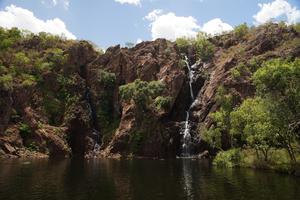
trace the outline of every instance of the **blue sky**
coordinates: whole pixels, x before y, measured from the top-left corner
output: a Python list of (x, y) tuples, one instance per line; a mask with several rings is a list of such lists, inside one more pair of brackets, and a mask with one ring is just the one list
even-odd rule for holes
[[(212, 34), (216, 34), (222, 31), (226, 31), (239, 24), (246, 22), (251, 25), (257, 25), (271, 19), (283, 19), (290, 23), (300, 22), (300, 0), (139, 0), (106, 0), (0, 0), (0, 26), (8, 27), (13, 26), (20, 26), (20, 28), (32, 29), (33, 33), (40, 30), (53, 31), (63, 30), (69, 38), (85, 39), (92, 41), (101, 47), (106, 48), (111, 45), (120, 44), (127, 42), (135, 42), (138, 40), (151, 40), (161, 36), (171, 40), (181, 36), (192, 36), (199, 30), (204, 30)], [(30, 11), (34, 16), (30, 17)], [(252, 17), (257, 14), (257, 18)], [(148, 14), (152, 12), (152, 16)]]

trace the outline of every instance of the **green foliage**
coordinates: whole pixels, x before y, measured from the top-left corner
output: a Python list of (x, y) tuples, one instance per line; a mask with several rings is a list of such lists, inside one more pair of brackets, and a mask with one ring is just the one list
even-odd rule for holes
[(196, 38), (178, 38), (176, 41), (177, 46), (180, 52), (186, 54), (188, 50), (189, 46), (193, 46), (195, 48), (196, 54), (197, 59), (201, 59), (204, 61), (209, 61), (213, 57), (215, 50), (215, 46), (209, 41), (207, 36), (205, 33), (201, 32), (199, 32)]
[(25, 139), (29, 137), (31, 135), (32, 131), (30, 127), (25, 123), (21, 123), (19, 127), (20, 134), (23, 139)]
[(202, 59), (203, 61), (207, 61), (211, 60), (214, 54), (215, 50), (215, 46), (208, 40), (206, 36), (200, 33), (197, 36), (195, 41), (193, 41), (193, 45), (194, 45), (196, 51), (196, 55), (197, 59)]
[(152, 81), (150, 82), (142, 81), (139, 79), (137, 79), (133, 82), (122, 86), (120, 86), (120, 95), (122, 99), (126, 101), (133, 100), (136, 105), (141, 109), (146, 109), (146, 107), (150, 105), (156, 97), (157, 97), (165, 90), (165, 86), (159, 81)]
[(187, 53), (189, 46), (193, 45), (192, 44), (192, 39), (189, 39), (184, 37), (182, 38), (178, 38), (176, 39), (176, 43), (178, 48), (181, 53)]
[[(262, 154), (264, 162), (270, 163), (270, 152), (272, 148), (284, 148), (288, 153), (292, 164), (296, 163), (295, 149), (299, 144), (298, 132), (300, 121), (300, 116), (299, 112), (300, 108), (300, 58), (293, 61), (289, 60), (274, 59), (263, 63), (259, 69), (254, 74), (252, 79), (257, 91), (256, 97), (250, 99), (246, 99), (238, 108), (234, 110), (230, 109), (232, 100), (230, 97), (224, 98), (225, 91), (221, 88), (218, 92), (217, 101), (222, 103), (221, 109), (211, 115), (216, 127), (209, 130), (211, 137), (220, 135), (219, 131), (226, 132), (230, 131), (231, 137), (235, 145), (241, 147), (246, 146), (256, 150), (257, 161)], [(254, 65), (258, 65), (256, 61)]]
[(14, 60), (14, 64), (21, 67), (21, 66), (23, 67), (29, 64), (30, 60), (26, 55), (24, 52), (19, 52), (15, 54)]
[(59, 117), (62, 116), (64, 111), (62, 102), (57, 99), (57, 98), (49, 96), (46, 96), (43, 100), (43, 106), (49, 119), (49, 123), (53, 125), (58, 125), (59, 123)]
[(247, 66), (245, 64), (241, 63), (240, 64), (230, 70), (231, 75), (234, 79), (238, 79), (242, 77), (242, 75), (246, 76), (246, 75), (251, 73)]
[(26, 146), (28, 150), (34, 152), (34, 151), (38, 151), (39, 149), (39, 147), (33, 142), (31, 143)]
[(201, 132), (201, 138), (213, 147), (218, 149), (222, 149), (222, 142), (221, 140), (222, 134), (228, 134), (230, 130), (231, 126), (230, 121), (230, 114), (232, 111), (234, 107), (234, 96), (227, 91), (223, 86), (220, 86), (217, 91), (215, 99), (220, 106), (219, 110), (209, 115), (215, 124), (208, 129)]
[(16, 28), (8, 29), (7, 30), (3, 28), (0, 27), (0, 51), (7, 50), (7, 49), (12, 47), (13, 45), (14, 44), (21, 39), (22, 35), (21, 36), (21, 31)]
[(234, 167), (239, 165), (241, 160), (241, 150), (239, 149), (231, 149), (227, 151), (222, 151), (218, 153), (213, 162), (213, 165), (220, 167), (230, 167), (228, 168)]
[(37, 82), (36, 78), (35, 77), (35, 76), (28, 74), (21, 74), (22, 86), (32, 86), (36, 84)]
[(285, 100), (289, 100), (291, 98), (298, 101), (294, 103), (299, 103), (299, 97), (300, 87), (299, 83), (300, 77), (300, 59), (296, 59), (296, 60), (292, 62), (279, 59), (276, 59), (265, 62), (261, 68), (257, 70), (253, 77), (254, 85), (255, 83), (258, 93), (262, 96), (271, 95), (276, 98), (279, 97)]
[(300, 94), (300, 59), (297, 59), (294, 61), (276, 59), (264, 63), (262, 68), (261, 68), (255, 73), (253, 77), (253, 81), (256, 87), (258, 95), (262, 97), (268, 103), (266, 108), (269, 112), (271, 116), (272, 121), (272, 125), (279, 129), (278, 134), (280, 145), (284, 147), (289, 153), (292, 162), (296, 162), (293, 144), (297, 139), (299, 143), (298, 128), (300, 122)]
[(130, 145), (131, 151), (132, 153), (136, 154), (140, 151), (142, 144), (144, 140), (144, 136), (143, 136), (144, 134), (140, 132), (135, 132), (131, 133), (130, 137), (130, 141), (131, 147)]
[(259, 98), (245, 100), (242, 104), (238, 109), (231, 113), (231, 134), (240, 140), (250, 146), (250, 147), (262, 152), (266, 161), (268, 160), (268, 153), (271, 147), (278, 145), (278, 141), (276, 140), (278, 136), (278, 132), (280, 131), (277, 127), (272, 124), (271, 113), (267, 109), (267, 102), (262, 99), (258, 97)]
[(40, 47), (44, 49), (50, 48), (54, 48), (60, 45), (61, 45), (62, 41), (63, 40), (65, 39), (61, 37), (56, 35), (53, 35), (49, 33), (44, 32), (40, 32), (38, 35), (38, 36), (40, 40)]
[(212, 147), (216, 149), (222, 150), (222, 145), (221, 136), (222, 136), (221, 129), (219, 127), (215, 127), (214, 125), (209, 128), (210, 129), (205, 128), (201, 130), (200, 131), (201, 135), (201, 139), (207, 143)]
[(98, 95), (99, 97), (99, 103), (95, 106), (97, 106), (97, 118), (101, 125), (102, 130), (103, 129), (110, 129), (115, 120), (113, 115), (114, 111), (114, 104), (113, 106), (114, 91), (116, 78), (116, 74), (108, 72), (104, 70), (99, 70), (98, 75), (98, 79), (100, 84), (103, 88)]
[(234, 28), (234, 33), (237, 38), (241, 39), (246, 36), (246, 35), (249, 31), (249, 28), (246, 23), (242, 23), (244, 24), (239, 25)]
[(300, 34), (300, 23), (297, 23), (293, 25), (293, 29)]
[(13, 85), (13, 79), (11, 75), (9, 74), (5, 75), (0, 76), (0, 88), (2, 88), (6, 90), (8, 90), (12, 89)]
[(0, 65), (0, 75), (4, 74), (8, 72), (8, 69), (4, 66)]
[(49, 49), (47, 49), (45, 58), (48, 64), (49, 63), (54, 63), (51, 65), (62, 66), (66, 63), (66, 62), (68, 58), (68, 55), (64, 53), (64, 51), (62, 49), (56, 48), (51, 49), (53, 48)]
[(171, 101), (171, 97), (157, 96), (159, 97), (155, 98), (154, 104), (156, 109), (159, 110), (167, 110), (170, 106)]
[(113, 88), (115, 84), (116, 79), (116, 75), (113, 73), (108, 72), (104, 70), (100, 70), (99, 74), (99, 78), (101, 85), (102, 83), (105, 87), (109, 88)]

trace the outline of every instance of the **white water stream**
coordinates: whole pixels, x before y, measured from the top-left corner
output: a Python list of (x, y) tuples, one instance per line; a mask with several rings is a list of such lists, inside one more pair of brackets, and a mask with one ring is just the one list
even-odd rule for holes
[(192, 142), (191, 131), (191, 127), (189, 119), (190, 117), (190, 113), (189, 115), (190, 109), (193, 104), (195, 100), (194, 95), (192, 84), (193, 82), (194, 74), (193, 70), (194, 66), (190, 66), (187, 56), (185, 56), (185, 62), (187, 66), (188, 70), (190, 94), (192, 101), (191, 105), (187, 111), (186, 112), (186, 119), (184, 124), (184, 128), (182, 130), (180, 134), (184, 135), (183, 136), (182, 145), (182, 155), (180, 156), (186, 157), (190, 157), (191, 153), (191, 146)]

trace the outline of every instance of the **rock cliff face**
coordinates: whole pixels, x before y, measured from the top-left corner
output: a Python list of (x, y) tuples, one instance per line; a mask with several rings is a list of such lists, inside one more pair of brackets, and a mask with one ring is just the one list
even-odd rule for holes
[[(149, 42), (143, 42), (130, 49), (117, 46), (109, 48), (103, 55), (96, 51), (89, 43), (83, 41), (79, 42), (62, 41), (58, 44), (47, 46), (43, 45), (39, 37), (32, 38), (15, 44), (15, 48), (27, 52), (39, 49), (41, 58), (47, 57), (49, 49), (60, 48), (66, 57), (65, 63), (59, 64), (49, 70), (39, 72), (39, 80), (34, 84), (22, 84), (14, 77), (13, 86), (9, 88), (5, 87), (0, 88), (0, 155), (17, 157), (28, 156), (42, 157), (55, 156), (110, 156), (174, 157), (181, 152), (181, 137), (180, 133), (186, 113), (192, 102), (189, 89), (188, 70), (184, 62), (184, 53), (188, 56), (191, 65), (196, 62), (195, 51), (191, 47), (187, 52), (181, 52), (175, 43), (162, 39)], [(254, 60), (259, 63), (272, 58), (281, 57), (286, 58), (299, 57), (300, 53), (299, 42), (299, 33), (289, 28), (283, 28), (275, 24), (255, 29), (253, 34), (246, 38), (238, 38), (232, 33), (209, 39), (216, 47), (215, 53), (212, 59), (206, 62), (199, 61), (194, 66), (193, 91), (196, 98), (191, 108), (192, 134), (201, 136), (201, 126), (209, 127), (213, 124), (208, 114), (217, 110), (219, 106), (215, 100), (216, 91), (221, 84), (238, 97), (235, 104), (239, 104), (241, 100), (254, 94), (254, 90), (250, 78), (251, 74), (245, 72), (239, 77), (233, 77), (230, 70), (242, 63), (251, 65)], [(166, 86), (164, 95), (170, 97), (170, 105), (164, 110), (149, 109), (140, 114), (134, 102), (124, 102), (120, 97), (119, 87), (133, 82), (137, 79), (150, 82), (154, 80), (159, 81)], [(207, 146), (199, 140), (194, 146), (195, 154), (206, 150)], [(12, 61), (0, 56), (2, 65), (8, 68)]]

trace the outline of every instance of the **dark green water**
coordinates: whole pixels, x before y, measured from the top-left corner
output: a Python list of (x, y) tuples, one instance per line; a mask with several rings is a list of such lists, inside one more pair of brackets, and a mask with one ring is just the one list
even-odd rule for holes
[(266, 199), (275, 200), (287, 200), (300, 199), (300, 178), (270, 172), (247, 169), (220, 169), (211, 167), (208, 162), (196, 160), (179, 159), (171, 161), (147, 160), (125, 160), (121, 161), (113, 160), (71, 160), (53, 161), (41, 160), (24, 162), (26, 161), (10, 160), (0, 161), (0, 200), (48, 200), (52, 199), (63, 200), (106, 200), (115, 199), (154, 200), (158, 199), (165, 200), (175, 200), (179, 199), (196, 200), (203, 200), (212, 199), (221, 200), (225, 199), (232, 200), (249, 200), (247, 199), (260, 200)]

